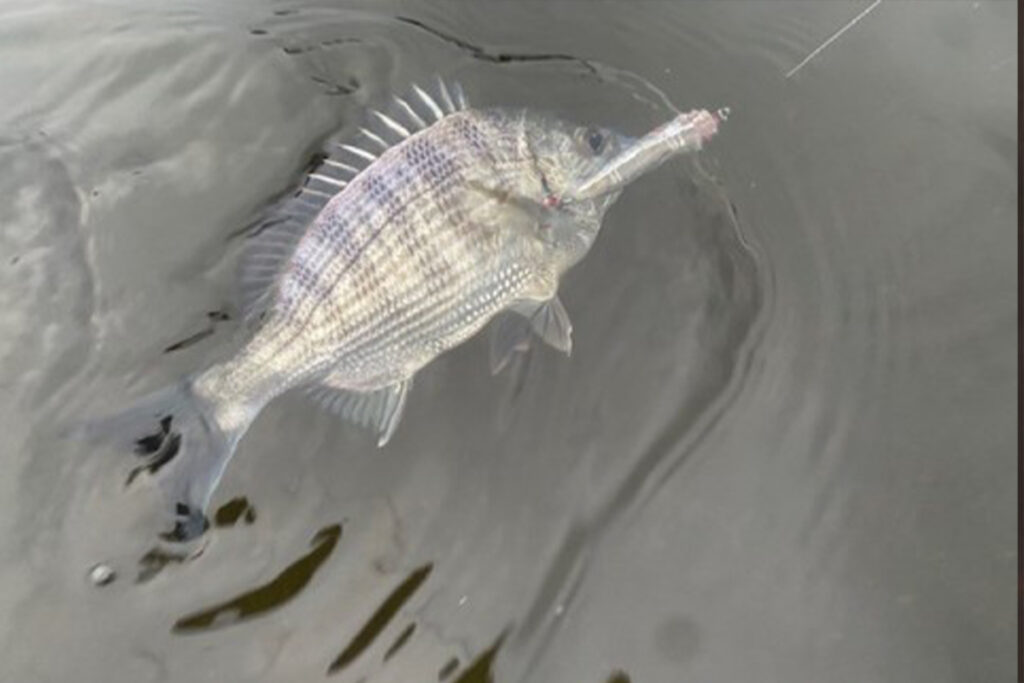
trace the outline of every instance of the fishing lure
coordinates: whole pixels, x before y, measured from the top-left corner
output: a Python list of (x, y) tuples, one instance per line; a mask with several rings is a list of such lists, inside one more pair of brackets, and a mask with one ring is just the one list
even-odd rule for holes
[(652, 131), (627, 147), (615, 157), (592, 173), (583, 177), (567, 190), (561, 201), (583, 201), (590, 200), (613, 191), (620, 190), (639, 176), (656, 168), (672, 157), (685, 152), (699, 151), (705, 142), (717, 133), (719, 123), (727, 119), (729, 112), (727, 107), (712, 113), (702, 109), (682, 114)]

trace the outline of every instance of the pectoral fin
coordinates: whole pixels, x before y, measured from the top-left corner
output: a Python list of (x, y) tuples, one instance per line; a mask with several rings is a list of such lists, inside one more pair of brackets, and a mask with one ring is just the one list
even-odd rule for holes
[(401, 417), (411, 383), (411, 379), (375, 391), (361, 392), (336, 387), (332, 385), (330, 375), (324, 381), (310, 389), (308, 394), (328, 410), (352, 422), (375, 430), (378, 435), (378, 446), (383, 446), (389, 441), (395, 430)]
[(567, 354), (571, 353), (572, 343), (571, 336), (572, 326), (565, 308), (557, 296), (541, 302), (523, 300), (514, 304), (500, 316), (492, 332), (490, 362), (492, 374), (496, 374), (503, 369), (516, 353), (528, 351), (531, 340), (531, 333), (537, 335), (546, 343), (554, 348)]
[(530, 321), (511, 311), (506, 311), (499, 316), (491, 333), (490, 358), (490, 366), (492, 374), (496, 374), (502, 370), (516, 354), (527, 351), (530, 345), (531, 329)]
[(550, 346), (568, 355), (572, 348), (572, 325), (567, 312), (557, 296), (542, 303), (534, 309), (530, 317), (530, 321), (533, 331)]

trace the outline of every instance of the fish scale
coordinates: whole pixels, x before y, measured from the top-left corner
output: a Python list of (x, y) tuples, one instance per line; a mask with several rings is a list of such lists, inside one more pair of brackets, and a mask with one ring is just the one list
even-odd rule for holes
[[(308, 290), (310, 294), (331, 292), (316, 302), (307, 336), (325, 341), (313, 356), (344, 357), (361, 331), (378, 329), (382, 321), (394, 316), (391, 335), (377, 334), (360, 346), (352, 368), (378, 369), (383, 363), (364, 360), (385, 357), (400, 365), (414, 365), (420, 356), (433, 352), (422, 343), (426, 338), (450, 338), (454, 344), (472, 332), (430, 328), (429, 323), (446, 319), (441, 306), (458, 307), (460, 293), (476, 291), (481, 283), (486, 286), (494, 265), (501, 260), (500, 246), (487, 232), (464, 217), (471, 212), (451, 210), (476, 198), (464, 188), (470, 175), (495, 179), (495, 151), (479, 143), (483, 136), (461, 113), (387, 151), (376, 163), (373, 173), (360, 178), (334, 199), (304, 242), (327, 245), (318, 251), (323, 264), (316, 276), (318, 283), (329, 282), (331, 286)], [(488, 300), (486, 307), (468, 309), (464, 318), (469, 325), (519, 294), (511, 288)], [(419, 262), (427, 267), (420, 271), (403, 269), (412, 245), (432, 251)], [(356, 250), (355, 258), (336, 258), (332, 245), (360, 240), (365, 246)], [(420, 336), (395, 345), (409, 329), (420, 329)], [(353, 383), (366, 388), (374, 377), (353, 377)], [(413, 307), (412, 294), (425, 290), (430, 294)], [(365, 226), (361, 241), (352, 225)], [(285, 310), (274, 315), (301, 314)], [(389, 297), (395, 302), (389, 308), (385, 303)], [(301, 243), (297, 255), (305, 255)], [(304, 280), (297, 289), (310, 284)]]
[(581, 126), (524, 109), (470, 109), (460, 88), (440, 84), (437, 99), (418, 87), (413, 91), (420, 110), (401, 99), (392, 113), (372, 112), (379, 128), (360, 130), (373, 153), (347, 141), (320, 159), (294, 195), (275, 204), (256, 227), (242, 269), (244, 318), (255, 326), (252, 337), (236, 355), (141, 401), (138, 406), (110, 419), (109, 424), (148, 424), (153, 431), (135, 437), (151, 460), (132, 471), (149, 470), (165, 495), (175, 523), (173, 535), (183, 540), (203, 532), (205, 508), (242, 435), (266, 403), (292, 388), (302, 388), (329, 409), (356, 423), (376, 429), (381, 446), (395, 433), (414, 374), (433, 359), (472, 336), (497, 316), (491, 339), (491, 368), (494, 373), (537, 338), (566, 354), (571, 349), (571, 323), (556, 293), (561, 275), (587, 253), (599, 230), (604, 215), (625, 184), (681, 149), (695, 149), (715, 131), (718, 121), (705, 111), (682, 117), (634, 142), (609, 130)]
[[(524, 179), (521, 153), (525, 146), (513, 116), (462, 111), (384, 152), (371, 168), (330, 201), (299, 244), (278, 288), (285, 294), (274, 301), (267, 339), (254, 338), (252, 355), (262, 360), (269, 355), (259, 347), (294, 347), (299, 333), (306, 353), (289, 355), (288, 380), (319, 373), (334, 363), (352, 372), (351, 385), (366, 390), (391, 381), (405, 369), (471, 336), (484, 320), (516, 297), (527, 282), (525, 264), (515, 268), (520, 277), (492, 282), (489, 278), (501, 261), (501, 243), (492, 232), (470, 220), (469, 203), (480, 199), (465, 188), (468, 179), (475, 178), (519, 192)], [(252, 394), (258, 374), (245, 367), (232, 383), (236, 392)], [(429, 251), (420, 261), (425, 270), (410, 272), (402, 268), (404, 253), (425, 248)], [(460, 293), (490, 291), (460, 302)], [(391, 318), (387, 336), (381, 334), (381, 321)], [(384, 346), (367, 348), (366, 334)], [(462, 311), (458, 317), (446, 313), (445, 306)], [(525, 174), (530, 185), (539, 186), (537, 179)], [(261, 361), (270, 376), (277, 369)], [(440, 320), (448, 329), (431, 328)], [(454, 263), (472, 264), (476, 267), (454, 267)], [(363, 342), (349, 354), (353, 342)], [(428, 296), (409, 297), (425, 290)]]

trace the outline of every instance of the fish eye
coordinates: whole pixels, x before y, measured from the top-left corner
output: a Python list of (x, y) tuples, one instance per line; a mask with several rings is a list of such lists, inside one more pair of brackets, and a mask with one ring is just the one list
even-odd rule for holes
[(605, 142), (605, 136), (599, 129), (590, 128), (585, 131), (584, 138), (587, 144), (594, 153), (599, 153), (603, 147)]

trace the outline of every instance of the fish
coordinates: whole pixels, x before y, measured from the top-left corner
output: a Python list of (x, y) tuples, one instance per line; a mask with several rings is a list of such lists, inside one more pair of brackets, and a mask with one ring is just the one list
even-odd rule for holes
[(92, 423), (92, 433), (119, 434), (142, 459), (127, 478), (149, 477), (162, 493), (171, 530), (164, 537), (183, 542), (202, 535), (209, 526), (204, 512), (244, 433), (268, 403), (288, 391), (301, 390), (332, 413), (376, 432), (378, 447), (388, 444), (399, 425), (416, 373), (438, 356), (468, 340), (494, 320), (490, 352), (491, 372), (498, 372), (536, 339), (568, 355), (572, 347), (572, 324), (558, 294), (559, 280), (591, 249), (607, 211), (628, 183), (685, 147), (679, 140), (711, 137), (707, 112), (692, 119), (686, 134), (677, 122), (636, 140), (608, 128), (582, 125), (527, 108), (471, 107), (460, 85), (439, 80), (431, 90), (415, 85), (387, 109), (371, 110), (355, 141), (332, 142), (296, 192), (270, 208), (252, 230), (241, 263), (241, 306), (250, 335), (235, 355), (141, 399), (128, 409)]

